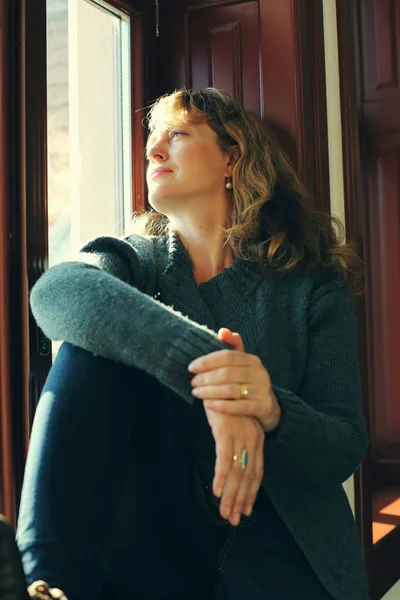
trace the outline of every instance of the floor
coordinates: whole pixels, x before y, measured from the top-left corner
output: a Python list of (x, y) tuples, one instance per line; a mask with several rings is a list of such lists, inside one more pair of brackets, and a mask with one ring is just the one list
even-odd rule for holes
[(380, 539), (386, 535), (400, 524), (400, 487), (393, 487), (380, 490), (375, 493), (373, 497), (373, 544), (377, 543)]

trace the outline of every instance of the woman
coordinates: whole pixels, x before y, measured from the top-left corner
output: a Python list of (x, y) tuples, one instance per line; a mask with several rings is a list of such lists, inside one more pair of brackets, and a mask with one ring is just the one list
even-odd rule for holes
[(89, 598), (276, 600), (350, 600), (367, 598), (364, 568), (350, 508), (342, 484), (358, 466), (368, 444), (360, 407), (355, 320), (349, 285), (355, 281), (360, 264), (349, 247), (340, 246), (330, 220), (310, 204), (288, 160), (258, 120), (220, 90), (208, 89), (200, 91), (179, 91), (156, 102), (149, 115), (147, 182), (151, 212), (135, 219), (135, 233), (122, 240), (103, 236), (84, 246), (81, 262), (66, 263), (49, 269), (32, 290), (31, 305), (39, 325), (50, 338), (65, 340), (45, 386), (35, 419), (26, 470), (17, 538), (28, 580), (41, 579), (63, 589), (70, 600)]

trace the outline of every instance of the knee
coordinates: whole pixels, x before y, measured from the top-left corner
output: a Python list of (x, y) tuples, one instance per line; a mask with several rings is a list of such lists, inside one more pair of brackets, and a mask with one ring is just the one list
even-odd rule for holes
[(110, 394), (115, 398), (129, 390), (134, 393), (150, 385), (150, 378), (145, 372), (135, 368), (129, 367), (96, 355), (81, 348), (65, 342), (61, 346), (54, 363), (51, 368), (44, 387), (43, 392), (50, 391), (64, 397), (73, 394), (94, 396), (98, 399), (105, 396), (110, 398)]

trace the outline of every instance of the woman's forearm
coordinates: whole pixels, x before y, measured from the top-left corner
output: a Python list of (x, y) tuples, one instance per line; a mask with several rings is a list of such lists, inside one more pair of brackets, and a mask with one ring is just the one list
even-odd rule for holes
[(187, 370), (188, 364), (194, 359), (211, 352), (232, 347), (221, 342), (213, 331), (192, 321), (119, 279), (91, 265), (77, 262), (68, 262), (49, 269), (35, 285), (31, 293), (31, 305), (33, 314), (42, 330), (50, 339), (66, 341), (106, 358), (145, 370), (181, 396), (191, 404), (193, 400), (190, 383), (191, 376)]

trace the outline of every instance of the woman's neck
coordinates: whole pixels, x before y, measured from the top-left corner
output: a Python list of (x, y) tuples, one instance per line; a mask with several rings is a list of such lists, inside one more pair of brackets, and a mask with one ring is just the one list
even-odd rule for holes
[(200, 230), (195, 234), (184, 234), (179, 231), (177, 233), (191, 260), (194, 278), (197, 284), (207, 281), (218, 274), (226, 268), (231, 266), (235, 258), (232, 249), (224, 241), (222, 231), (206, 232)]

